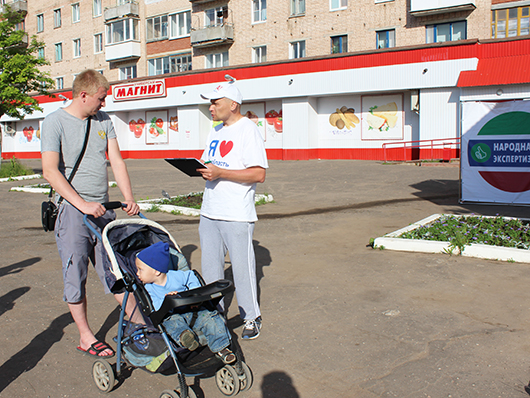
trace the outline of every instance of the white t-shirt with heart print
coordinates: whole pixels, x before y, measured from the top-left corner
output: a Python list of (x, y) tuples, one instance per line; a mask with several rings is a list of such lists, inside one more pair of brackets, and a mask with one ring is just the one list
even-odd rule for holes
[[(256, 166), (268, 168), (268, 163), (263, 139), (255, 123), (248, 118), (244, 117), (232, 125), (228, 126), (220, 124), (212, 129), (208, 137), (206, 148), (201, 158), (221, 168), (233, 170), (240, 170)], [(255, 206), (255, 193), (256, 183), (250, 184), (232, 182), (224, 179), (206, 182), (201, 211), (201, 215), (213, 219), (230, 221), (253, 222), (257, 221)]]

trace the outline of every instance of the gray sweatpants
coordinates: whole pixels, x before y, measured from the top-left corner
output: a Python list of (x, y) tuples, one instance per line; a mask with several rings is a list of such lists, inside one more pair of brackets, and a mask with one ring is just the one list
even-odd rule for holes
[(224, 278), (225, 257), (228, 250), (231, 262), (237, 300), (241, 318), (245, 320), (253, 320), (261, 315), (257, 298), (256, 263), (252, 241), (255, 222), (240, 222), (216, 220), (201, 216), (199, 229), (202, 258), (201, 262), (202, 276), (207, 284)]

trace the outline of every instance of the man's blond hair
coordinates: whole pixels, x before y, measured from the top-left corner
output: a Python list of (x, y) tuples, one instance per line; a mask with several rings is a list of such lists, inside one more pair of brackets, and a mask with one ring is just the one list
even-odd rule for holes
[(101, 87), (108, 91), (110, 87), (110, 85), (106, 78), (99, 72), (95, 70), (91, 69), (87, 69), (77, 75), (74, 81), (73, 86), (73, 98), (78, 97), (83, 90), (89, 95), (95, 95)]

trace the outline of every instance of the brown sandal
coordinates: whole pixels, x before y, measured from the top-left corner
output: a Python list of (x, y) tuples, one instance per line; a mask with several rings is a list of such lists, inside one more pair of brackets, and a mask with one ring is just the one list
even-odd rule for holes
[(228, 364), (235, 362), (236, 358), (235, 354), (229, 349), (225, 348), (216, 354), (223, 363)]

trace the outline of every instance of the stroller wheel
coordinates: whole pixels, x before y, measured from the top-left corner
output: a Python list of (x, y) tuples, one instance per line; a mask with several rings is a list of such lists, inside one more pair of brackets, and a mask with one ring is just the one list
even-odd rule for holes
[(244, 373), (241, 375), (239, 375), (240, 385), (240, 391), (243, 391), (248, 390), (251, 388), (253, 381), (253, 375), (250, 369), (246, 363), (245, 362), (241, 362), (242, 369)]
[(114, 388), (115, 383), (115, 379), (114, 370), (111, 364), (105, 360), (101, 359), (94, 362), (92, 369), (93, 378), (96, 385), (100, 391), (108, 393)]
[(240, 382), (239, 377), (235, 369), (230, 365), (226, 365), (216, 372), (216, 381), (218, 389), (226, 396), (235, 396), (240, 390)]
[[(182, 398), (183, 396), (178, 391), (170, 390), (164, 390), (160, 396), (160, 398)], [(197, 398), (197, 397), (194, 391), (189, 387), (188, 388), (188, 398)]]

